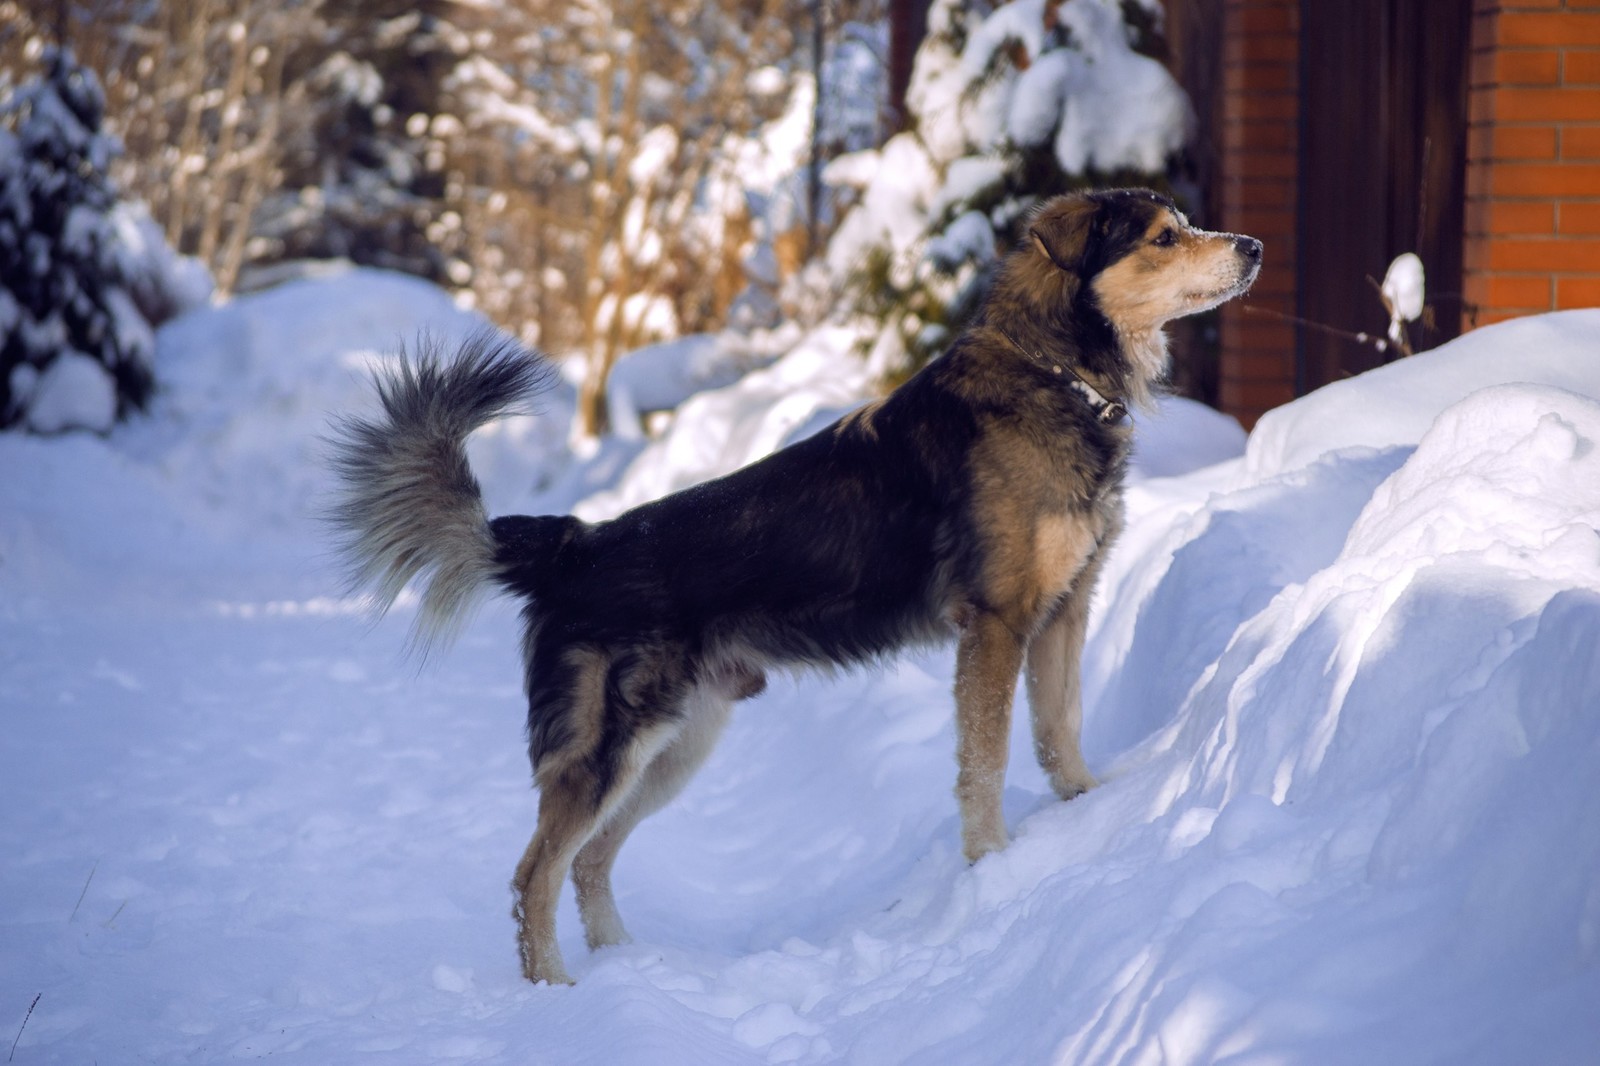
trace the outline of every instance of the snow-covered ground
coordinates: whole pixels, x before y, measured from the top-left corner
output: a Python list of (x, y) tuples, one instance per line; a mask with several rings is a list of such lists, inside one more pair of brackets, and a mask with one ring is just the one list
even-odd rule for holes
[[(1566, 312), (1480, 330), (1445, 348), (1331, 387), (1267, 416), (1248, 441), (1228, 421), (1180, 401), (1147, 421), (1127, 533), (1105, 580), (1087, 656), (1086, 751), (1104, 786), (1066, 805), (1052, 800), (1018, 728), (1005, 803), (1015, 843), (969, 868), (957, 849), (949, 653), (913, 654), (884, 669), (783, 681), (739, 711), (718, 752), (680, 800), (640, 828), (617, 866), (618, 899), (636, 943), (588, 955), (569, 894), (559, 918), (575, 988), (531, 987), (518, 976), (506, 884), (536, 810), (523, 750), (514, 609), (496, 603), (424, 671), (399, 660), (407, 612), (374, 627), (339, 593), (313, 513), (326, 483), (316, 440), (327, 414), (367, 404), (360, 368), (423, 325), (448, 337), (473, 325), (440, 292), (394, 275), (355, 273), (284, 287), (178, 320), (160, 333), (157, 370), (168, 389), (153, 416), (109, 438), (0, 436), (0, 1040), (20, 1063), (200, 1062), (269, 1056), (283, 1062), (714, 1063), (1590, 1063), (1600, 1035), (1600, 311)], [(473, 454), (495, 512), (577, 504), (595, 515), (750, 457), (854, 402), (863, 384), (836, 340), (814, 333), (779, 361), (694, 400), (660, 440), (611, 443), (580, 463), (565, 455), (569, 393), (474, 440)]]

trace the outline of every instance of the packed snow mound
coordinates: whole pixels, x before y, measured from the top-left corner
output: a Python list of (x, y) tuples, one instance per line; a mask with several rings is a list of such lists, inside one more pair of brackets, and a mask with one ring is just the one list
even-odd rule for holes
[(1414, 448), (1332, 450), (1309, 466), (1221, 495), (1169, 527), (1167, 542), (1137, 558), (1118, 555), (1118, 592), (1100, 624), (1092, 674), (1103, 695), (1091, 720), (1089, 750), (1121, 767), (1107, 793), (1133, 787), (1158, 803), (1147, 830), (1164, 829), (1174, 889), (1157, 942), (1186, 945), (1178, 954), (1157, 948), (1123, 996), (1160, 992), (1167, 1018), (1188, 1040), (1176, 1056), (1158, 1026), (1125, 1025), (1110, 1043), (1078, 1037), (1065, 1043), (1065, 1061), (1122, 1061), (1108, 1050), (1132, 1036), (1168, 1049), (1168, 1061), (1209, 1061), (1272, 1046), (1300, 1061), (1580, 1062), (1597, 1029), (1575, 1007), (1600, 989), (1600, 949), (1591, 918), (1600, 895), (1600, 798), (1579, 783), (1600, 751), (1600, 666), (1592, 652), (1600, 621), (1600, 402), (1548, 386), (1506, 385), (1478, 391), (1441, 413)]
[(1478, 388), (1510, 382), (1546, 384), (1592, 396), (1600, 394), (1600, 309), (1582, 309), (1512, 320), (1474, 330), (1438, 348), (1326, 386), (1262, 416), (1251, 436), (1245, 464), (1250, 477), (1262, 478), (1308, 464), (1328, 450), (1356, 445), (1375, 447), (1415, 443), (1440, 412)]
[[(162, 331), (159, 350), (184, 384), (146, 419), (102, 438), (1, 436), (0, 615), (0, 810), (0, 1015), (21, 1063), (263, 1057), (294, 1063), (1033, 1063), (1587, 1063), (1600, 1039), (1600, 656), (1600, 392), (1571, 364), (1564, 382), (1484, 381), (1487, 365), (1558, 372), (1543, 351), (1588, 352), (1593, 315), (1548, 315), (1464, 337), (1456, 359), (1420, 357), (1302, 400), (1303, 421), (1259, 426), (1245, 457), (1194, 470), (1194, 452), (1238, 453), (1238, 431), (1189, 409), (1138, 426), (1146, 476), (1129, 486), (1129, 522), (1100, 587), (1085, 663), (1086, 751), (1103, 786), (1066, 804), (1051, 797), (1018, 720), (1004, 805), (1013, 844), (969, 867), (959, 856), (948, 649), (829, 677), (780, 678), (740, 710), (702, 774), (633, 836), (616, 869), (618, 902), (636, 942), (588, 955), (569, 893), (557, 920), (576, 988), (530, 987), (519, 977), (504, 885), (533, 828), (514, 606), (490, 605), (449, 655), (420, 672), (398, 661), (406, 617), (371, 627), (339, 597), (322, 534), (304, 511), (321, 411), (366, 409), (361, 370), (421, 315), (443, 330), (475, 323), (413, 283), (356, 271)], [(566, 486), (654, 492), (787, 439), (827, 413), (827, 382), (857, 357), (813, 333), (789, 357), (679, 408), (682, 459), (650, 446), (600, 455)], [(472, 443), (493, 512), (527, 506), (530, 471), (552, 470), (571, 396), (547, 396), (548, 416)], [(1397, 376), (1429, 413), (1383, 405)]]

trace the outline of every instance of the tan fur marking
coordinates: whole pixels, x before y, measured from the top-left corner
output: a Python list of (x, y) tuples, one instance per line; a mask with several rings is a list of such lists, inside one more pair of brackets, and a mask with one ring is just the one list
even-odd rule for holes
[(543, 790), (547, 779), (553, 780), (573, 762), (586, 756), (599, 744), (603, 725), (606, 674), (609, 667), (609, 659), (600, 649), (589, 646), (576, 646), (566, 653), (567, 662), (573, 668), (576, 678), (569, 693), (570, 705), (566, 712), (569, 739), (561, 748), (545, 752), (535, 770), (535, 783)]
[(512, 884), (515, 901), (511, 912), (518, 925), (518, 947), (525, 978), (535, 982), (573, 983), (564, 966), (556, 939), (555, 912), (561, 884), (576, 854), (593, 830), (595, 818), (584, 791), (588, 782), (554, 779), (541, 788), (537, 829), (514, 873)]
[(1080, 664), (1091, 600), (1103, 559), (1121, 529), (1121, 517), (1115, 512), (1105, 512), (1106, 525), (1095, 548), (1054, 617), (1029, 645), (1025, 677), (1032, 720), (1035, 755), (1055, 791), (1061, 799), (1071, 799), (1097, 784), (1083, 759), (1080, 743), (1082, 715), (1080, 680)]
[(1088, 486), (1075, 483), (1072, 473), (1056, 470), (1047, 457), (1020, 435), (999, 427), (991, 427), (974, 447), (974, 509), (980, 517), (980, 532), (985, 544), (980, 596), (1017, 634), (1031, 634), (1069, 585), (1096, 542), (1100, 523), (1089, 506)]
[(1097, 539), (1095, 527), (1098, 523), (1092, 514), (1081, 517), (1064, 514), (1046, 514), (1037, 519), (1034, 541), (1034, 564), (1037, 584), (1043, 596), (1053, 600), (1069, 589), (1092, 551)]
[(956, 789), (961, 812), (964, 855), (970, 862), (1005, 847), (1008, 839), (1000, 805), (1007, 760), (1012, 696), (1022, 659), (1022, 642), (999, 617), (982, 613), (963, 631), (958, 647), (955, 692), (959, 768)]

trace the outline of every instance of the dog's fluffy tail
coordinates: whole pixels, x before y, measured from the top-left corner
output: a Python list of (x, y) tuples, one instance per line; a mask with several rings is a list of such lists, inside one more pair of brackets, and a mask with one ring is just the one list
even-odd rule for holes
[(484, 585), (497, 577), (496, 544), (464, 446), (470, 432), (522, 406), (553, 383), (555, 373), (543, 358), (495, 331), (484, 330), (468, 338), (452, 358), (444, 358), (439, 341), (421, 338), (415, 357), (402, 351), (394, 363), (373, 373), (382, 411), (372, 418), (348, 418), (337, 421), (329, 442), (340, 488), (327, 516), (338, 532), (353, 591), (367, 592), (378, 616), (387, 611), (410, 580), (422, 574), (421, 605), (411, 632), (411, 648), (422, 655), (454, 636)]

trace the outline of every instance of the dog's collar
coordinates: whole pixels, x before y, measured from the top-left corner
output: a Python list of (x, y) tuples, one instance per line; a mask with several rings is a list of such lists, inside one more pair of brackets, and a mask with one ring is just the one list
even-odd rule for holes
[(1108, 425), (1119, 425), (1128, 418), (1128, 409), (1123, 402), (1105, 397), (1069, 365), (1045, 358), (1043, 354), (1025, 347), (1006, 331), (997, 327), (997, 331), (1014, 347), (1043, 366), (1048, 366), (1053, 374), (1070, 376), (1069, 387), (1083, 397), (1093, 411), (1098, 422)]

